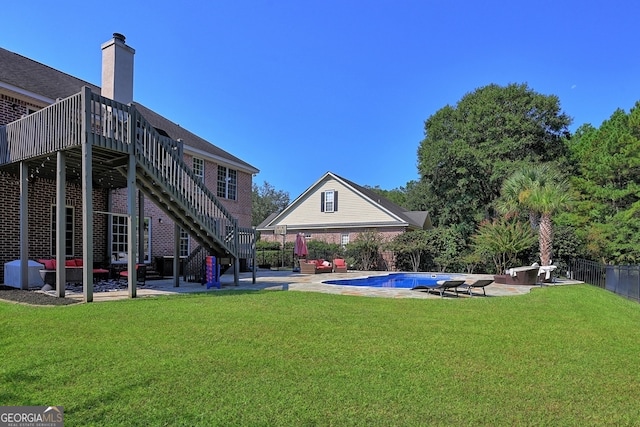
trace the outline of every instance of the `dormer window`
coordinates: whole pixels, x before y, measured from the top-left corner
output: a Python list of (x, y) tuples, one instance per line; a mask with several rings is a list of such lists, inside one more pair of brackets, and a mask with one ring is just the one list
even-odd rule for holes
[(321, 193), (321, 212), (336, 212), (338, 209), (338, 192), (334, 190), (330, 190)]

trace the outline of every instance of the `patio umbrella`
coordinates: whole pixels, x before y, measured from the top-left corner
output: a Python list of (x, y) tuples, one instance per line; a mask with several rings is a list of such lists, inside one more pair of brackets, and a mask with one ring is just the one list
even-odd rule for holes
[(306, 258), (308, 251), (306, 244), (306, 239), (302, 233), (297, 233), (294, 249), (294, 254), (299, 263), (297, 267), (294, 266), (294, 272), (300, 271), (300, 264), (299, 260), (302, 256)]
[(303, 234), (302, 233), (298, 233), (296, 237), (295, 247), (294, 250), (294, 254), (299, 257), (306, 257), (308, 253), (307, 245), (306, 244), (306, 240)]

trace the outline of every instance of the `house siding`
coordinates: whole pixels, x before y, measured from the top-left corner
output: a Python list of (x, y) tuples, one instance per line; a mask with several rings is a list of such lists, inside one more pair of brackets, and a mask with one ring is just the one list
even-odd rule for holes
[[(278, 224), (291, 226), (320, 225), (330, 226), (334, 225), (353, 224), (390, 223), (397, 222), (396, 218), (382, 210), (371, 202), (333, 178), (321, 183), (321, 184), (311, 192), (292, 209), (290, 213), (281, 219)], [(338, 191), (339, 197), (338, 210), (334, 212), (321, 212), (321, 193), (332, 190)]]
[[(382, 243), (389, 242), (399, 235), (416, 226), (403, 208), (369, 190), (332, 173), (328, 172), (316, 182), (282, 212), (266, 220), (259, 227), (260, 239), (264, 241), (283, 243), (283, 236), (274, 235), (273, 229), (277, 226), (283, 225), (287, 226), (287, 234), (284, 238), (285, 242), (294, 242), (298, 233), (303, 233), (309, 241), (317, 240), (331, 244), (342, 245), (342, 236), (347, 234), (349, 243), (354, 242), (362, 233), (369, 232), (377, 234)], [(322, 193), (330, 190), (337, 191), (337, 210), (333, 212), (322, 212)], [(395, 255), (392, 251), (380, 250), (380, 255), (383, 261), (378, 267), (388, 270), (395, 270)]]

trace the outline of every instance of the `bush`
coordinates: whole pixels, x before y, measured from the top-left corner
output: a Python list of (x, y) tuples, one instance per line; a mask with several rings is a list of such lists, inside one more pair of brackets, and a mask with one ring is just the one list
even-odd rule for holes
[(359, 234), (353, 242), (348, 244), (346, 248), (346, 255), (354, 259), (354, 268), (362, 270), (379, 270), (383, 269), (384, 264), (380, 253), (380, 249), (382, 245), (382, 238), (380, 234), (372, 231), (368, 231)]

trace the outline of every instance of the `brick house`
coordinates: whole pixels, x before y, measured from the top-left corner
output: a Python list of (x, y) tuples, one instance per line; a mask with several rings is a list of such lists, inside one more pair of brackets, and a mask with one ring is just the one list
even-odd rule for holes
[[(102, 88), (12, 52), (0, 48), (0, 185), (3, 190), (0, 206), (5, 216), (0, 228), (0, 266), (9, 261), (55, 257), (59, 253), (84, 260), (83, 279), (86, 301), (92, 301), (92, 266), (109, 264), (124, 253), (130, 271), (129, 286), (130, 296), (135, 297), (135, 264), (142, 261), (150, 266), (163, 257), (171, 257), (172, 274), (178, 284), (178, 268), (199, 268), (205, 255), (211, 254), (232, 264), (237, 278), (240, 265), (252, 256), (254, 233), (251, 227), (252, 178), (258, 169), (192, 133), (133, 100), (133, 49), (125, 44), (125, 37), (115, 33), (113, 38), (102, 45)], [(26, 288), (26, 262), (22, 263), (22, 288)], [(64, 268), (56, 271), (57, 283), (64, 283)]]
[[(281, 212), (270, 215), (255, 229), (261, 233), (261, 240), (283, 242), (283, 236), (274, 234), (277, 226), (286, 226), (285, 242), (295, 242), (297, 233), (303, 233), (308, 240), (312, 239), (344, 246), (355, 239), (360, 233), (370, 231), (380, 234), (383, 240), (387, 241), (404, 232), (419, 229), (430, 229), (432, 226), (429, 214), (425, 211), (408, 211), (375, 192), (337, 175), (331, 172), (327, 172), (292, 202)], [(393, 254), (382, 254), (388, 266), (393, 266)]]

